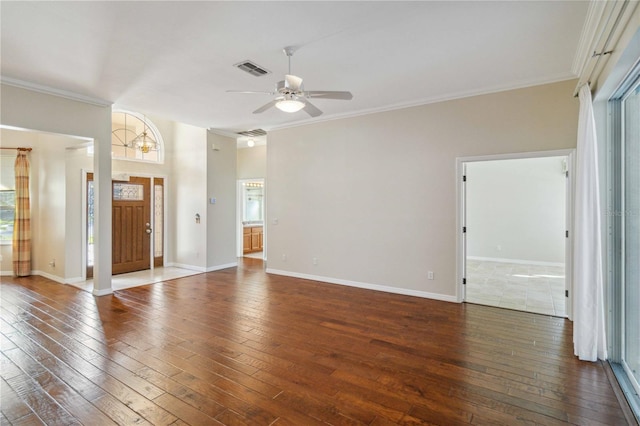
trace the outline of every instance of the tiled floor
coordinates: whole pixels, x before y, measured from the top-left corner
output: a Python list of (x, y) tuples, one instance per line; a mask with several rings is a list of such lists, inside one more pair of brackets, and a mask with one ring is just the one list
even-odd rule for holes
[(466, 297), (467, 302), (564, 317), (566, 316), (565, 303), (565, 280), (564, 267), (556, 266), (545, 266), (472, 260), (467, 260), (467, 274)]
[(260, 252), (256, 252), (252, 253), (244, 254), (244, 257), (247, 257), (257, 259), (263, 259), (264, 254), (263, 253), (261, 250)]
[[(152, 269), (124, 274), (114, 275), (112, 278), (112, 286), (113, 290), (118, 290), (165, 281), (201, 273), (202, 272), (174, 267), (160, 267)], [(73, 285), (86, 291), (93, 292), (93, 279), (89, 280), (79, 283)]]

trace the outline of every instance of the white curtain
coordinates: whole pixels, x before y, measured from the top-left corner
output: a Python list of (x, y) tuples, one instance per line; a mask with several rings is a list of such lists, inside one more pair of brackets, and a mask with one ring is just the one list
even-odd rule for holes
[(576, 172), (575, 216), (574, 221), (574, 269), (573, 302), (574, 322), (573, 327), (574, 353), (582, 360), (594, 361), (607, 358), (605, 328), (605, 315), (602, 262), (600, 197), (599, 190), (597, 145), (595, 124), (590, 87), (586, 84), (579, 89), (580, 107), (578, 129)]

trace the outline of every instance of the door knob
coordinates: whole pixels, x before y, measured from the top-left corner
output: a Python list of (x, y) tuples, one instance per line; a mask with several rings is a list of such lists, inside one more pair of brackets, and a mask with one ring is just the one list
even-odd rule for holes
[(146, 233), (149, 234), (153, 233), (152, 232), (152, 230), (148, 228), (147, 230), (146, 228)]

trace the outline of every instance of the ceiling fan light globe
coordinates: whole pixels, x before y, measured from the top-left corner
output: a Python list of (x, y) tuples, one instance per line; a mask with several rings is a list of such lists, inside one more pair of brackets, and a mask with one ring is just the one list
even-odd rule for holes
[(296, 112), (305, 107), (305, 103), (297, 100), (291, 99), (284, 99), (278, 102), (277, 102), (275, 106), (282, 111), (290, 113)]

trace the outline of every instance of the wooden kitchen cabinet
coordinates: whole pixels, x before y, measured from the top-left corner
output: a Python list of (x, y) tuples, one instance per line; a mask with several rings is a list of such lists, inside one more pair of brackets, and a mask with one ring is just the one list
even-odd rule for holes
[(243, 234), (243, 253), (249, 253), (261, 251), (263, 250), (263, 226), (248, 226), (244, 227)]

